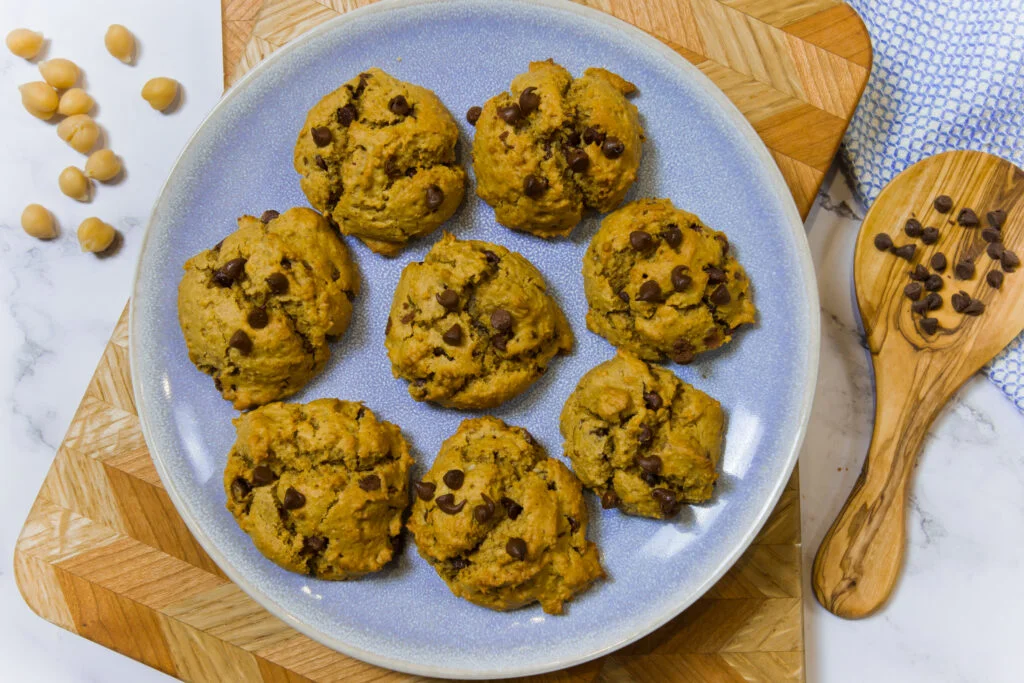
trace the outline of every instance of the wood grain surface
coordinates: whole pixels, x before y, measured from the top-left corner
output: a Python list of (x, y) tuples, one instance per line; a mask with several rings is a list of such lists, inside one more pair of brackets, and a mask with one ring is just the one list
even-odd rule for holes
[[(415, 679), (345, 657), (305, 637), (273, 617), (229, 581), (193, 539), (162, 488), (141, 435), (129, 377), (126, 318), (122, 316), (28, 518), (15, 552), (15, 575), (26, 601), (38, 614), (60, 626), (180, 678), (193, 681), (403, 681)], [(766, 141), (789, 184), (802, 215), (806, 215), (870, 71), (870, 44), (862, 23), (849, 7), (832, 0), (592, 0), (589, 4), (634, 23), (656, 35), (700, 68), (732, 98)], [(700, 600), (662, 628), (612, 655), (535, 681), (803, 681), (799, 494), (794, 473), (769, 521), (737, 564)], [(314, 25), (365, 3), (359, 0), (223, 0), (226, 85), (265, 56)]]
[[(1006, 248), (1024, 256), (1024, 171), (1007, 161), (980, 152), (948, 152), (926, 159), (907, 169), (883, 190), (863, 222), (856, 246), (854, 273), (857, 297), (875, 375), (876, 410), (873, 435), (864, 467), (844, 508), (822, 542), (813, 568), (814, 593), (821, 604), (839, 616), (861, 619), (884, 605), (898, 580), (903, 561), (908, 484), (923, 439), (934, 418), (957, 389), (1024, 329), (1024, 270), (1006, 274), (1000, 290), (986, 283), (986, 273), (1004, 269), (986, 253), (987, 242), (981, 237), (988, 210), (1003, 209), (1008, 214), (1000, 236)], [(917, 264), (929, 265), (932, 254), (943, 253), (949, 264), (943, 274), (942, 307), (927, 314), (939, 321), (936, 333), (926, 333), (903, 291), (910, 270)], [(890, 234), (896, 245), (918, 244), (912, 262), (878, 251), (873, 242), (878, 233)], [(925, 226), (939, 227), (940, 240), (930, 247), (905, 235), (903, 225), (913, 216)], [(955, 312), (950, 303), (951, 294), (962, 290), (985, 304), (985, 313), (976, 317)], [(982, 226), (967, 230), (954, 223), (962, 207), (975, 209)], [(977, 272), (969, 279), (961, 280), (953, 273), (956, 262), (971, 258)], [(945, 194), (955, 199), (954, 208), (942, 215), (931, 206), (934, 197)]]

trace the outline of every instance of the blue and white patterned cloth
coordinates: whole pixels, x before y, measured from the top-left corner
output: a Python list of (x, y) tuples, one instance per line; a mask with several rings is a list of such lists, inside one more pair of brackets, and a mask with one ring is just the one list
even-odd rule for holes
[[(843, 153), (853, 176), (854, 190), (867, 206), (898, 173), (919, 160), (946, 150), (971, 149), (993, 153), (1024, 167), (1024, 0), (848, 0), (862, 17), (871, 35), (874, 55), (872, 73), (859, 106), (845, 135)], [(1024, 335), (1020, 336), (985, 369), (989, 377), (1024, 413)]]

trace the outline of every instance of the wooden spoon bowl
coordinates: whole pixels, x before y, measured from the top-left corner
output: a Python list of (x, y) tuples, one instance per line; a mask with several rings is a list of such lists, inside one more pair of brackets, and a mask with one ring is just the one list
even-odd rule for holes
[[(986, 153), (959, 151), (935, 155), (908, 168), (884, 189), (865, 218), (856, 244), (854, 268), (855, 289), (875, 376), (875, 421), (871, 444), (860, 475), (846, 503), (821, 544), (813, 568), (813, 587), (817, 600), (829, 611), (846, 618), (862, 618), (879, 609), (891, 594), (902, 568), (905, 543), (908, 484), (918, 450), (932, 421), (956, 390), (1024, 329), (1024, 267), (1006, 273), (1000, 290), (985, 282), (988, 271), (1004, 269), (985, 252), (988, 244), (982, 237), (989, 211), (1001, 209), (1007, 213), (1000, 233), (1004, 247), (1024, 256), (1024, 172), (1009, 162)], [(934, 334), (921, 326), (922, 315), (911, 313), (911, 301), (903, 292), (917, 263), (929, 268), (932, 255), (942, 252), (949, 263), (942, 275), (941, 307), (924, 315), (939, 322)], [(911, 218), (939, 229), (939, 240), (930, 246), (905, 234), (903, 225)], [(950, 297), (961, 289), (986, 306), (981, 316), (971, 316), (954, 311)], [(916, 254), (909, 261), (878, 249), (874, 239), (879, 233), (889, 234), (896, 246), (916, 244)], [(956, 223), (960, 209), (973, 208), (981, 222), (977, 228), (964, 228)], [(972, 258), (976, 271), (970, 279), (958, 279), (953, 268), (964, 258)], [(934, 208), (933, 200), (942, 194), (953, 198), (953, 208), (943, 215)]]

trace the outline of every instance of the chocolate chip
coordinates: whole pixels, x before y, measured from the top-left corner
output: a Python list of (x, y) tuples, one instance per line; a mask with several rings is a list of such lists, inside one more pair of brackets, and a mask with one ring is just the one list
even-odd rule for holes
[(247, 322), (252, 329), (262, 329), (268, 324), (269, 320), (268, 315), (264, 307), (258, 307), (249, 312), (247, 318)]
[(996, 270), (991, 270), (986, 275), (986, 281), (992, 288), (1000, 289), (1004, 280), (1004, 276), (1003, 272)]
[(651, 410), (658, 410), (663, 406), (664, 402), (660, 395), (654, 391), (649, 392), (645, 391), (643, 395), (644, 402), (647, 408)]
[(449, 564), (453, 569), (457, 571), (465, 568), (469, 566), (470, 564), (469, 560), (464, 558), (458, 557), (448, 559)]
[(523, 191), (526, 196), (533, 199), (538, 198), (544, 194), (548, 188), (548, 181), (544, 178), (529, 173), (524, 179), (523, 184)]
[(921, 264), (917, 264), (913, 270), (909, 274), (909, 279), (916, 281), (924, 281), (929, 277), (929, 273), (927, 269)]
[(923, 315), (928, 311), (928, 302), (925, 300), (921, 300), (919, 301), (915, 301), (911, 306), (911, 311), (916, 314)]
[(388, 104), (388, 109), (394, 114), (398, 116), (404, 116), (408, 115), (412, 108), (405, 97), (402, 95), (397, 95), (390, 100)]
[(951, 296), (951, 304), (955, 312), (962, 313), (966, 309), (970, 302), (971, 298), (966, 292), (961, 290)]
[(507, 334), (500, 333), (494, 335), (490, 338), (491, 344), (498, 350), (503, 352), (507, 350), (507, 343), (509, 338)]
[(907, 236), (913, 238), (921, 237), (923, 230), (922, 224), (915, 218), (909, 218), (905, 224), (904, 231)]
[(258, 465), (253, 469), (252, 481), (255, 486), (267, 486), (277, 479), (272, 469), (266, 465)]
[(458, 295), (454, 290), (446, 289), (437, 295), (436, 294), (436, 299), (441, 306), (449, 312), (454, 312), (458, 310), (460, 305), (460, 299)]
[(629, 238), (631, 246), (634, 250), (642, 252), (649, 250), (653, 245), (653, 239), (648, 232), (641, 230), (635, 230), (630, 233)]
[(260, 218), (261, 222), (268, 223), (276, 218), (280, 215), (278, 211), (270, 209), (263, 212)]
[(230, 287), (244, 275), (244, 270), (247, 259), (241, 258), (235, 258), (227, 262), (213, 273), (213, 282), (221, 287)]
[(385, 173), (390, 179), (397, 179), (403, 175), (402, 170), (400, 169), (394, 156), (391, 156), (386, 159), (384, 167)]
[(513, 559), (521, 561), (525, 559), (527, 554), (527, 546), (525, 541), (520, 538), (514, 537), (509, 539), (506, 545), (506, 551)]
[(652, 491), (652, 495), (659, 504), (662, 512), (666, 516), (672, 516), (678, 512), (678, 504), (674, 493), (668, 489), (662, 488), (657, 488)]
[(957, 223), (961, 226), (967, 228), (973, 228), (979, 226), (979, 219), (975, 212), (969, 208), (962, 208), (958, 214), (957, 219)]
[(566, 154), (567, 164), (572, 171), (579, 173), (586, 171), (590, 165), (590, 158), (582, 149), (576, 148), (570, 148)]
[(927, 290), (932, 292), (941, 290), (944, 283), (942, 277), (936, 274), (931, 274), (925, 281), (924, 285)]
[(912, 244), (908, 244), (897, 247), (893, 246), (890, 250), (891, 253), (899, 258), (902, 258), (906, 260), (912, 260), (916, 251), (916, 245)]
[(933, 203), (933, 207), (940, 213), (945, 214), (949, 212), (953, 206), (953, 202), (952, 198), (946, 195), (941, 195), (936, 197)]
[(726, 306), (731, 300), (731, 296), (725, 285), (719, 285), (711, 294), (709, 297), (710, 302), (717, 307)]
[(590, 144), (595, 143), (601, 145), (605, 140), (606, 135), (597, 128), (595, 127), (589, 127), (584, 130), (582, 137), (584, 144)]
[(921, 237), (922, 242), (927, 245), (935, 244), (939, 239), (939, 232), (937, 228), (933, 227), (925, 227)]
[(1003, 250), (1000, 260), (1003, 270), (1007, 272), (1013, 272), (1020, 266), (1020, 258), (1012, 251), (1008, 250)]
[(617, 507), (620, 501), (618, 496), (614, 490), (607, 490), (601, 497), (601, 505), (603, 509), (612, 509)]
[(635, 459), (638, 465), (642, 470), (651, 474), (658, 474), (661, 472), (663, 464), (661, 458), (656, 455), (652, 455), (650, 456), (639, 456)]
[(475, 126), (480, 117), (483, 109), (479, 106), (471, 106), (467, 111), (466, 115), (466, 119), (470, 124)]
[(609, 159), (617, 159), (625, 152), (625, 145), (618, 139), (614, 137), (608, 137), (602, 144), (601, 149), (605, 157)]
[(693, 361), (695, 354), (693, 347), (686, 339), (678, 339), (673, 346), (673, 353), (670, 359), (679, 364), (686, 365)]
[(939, 252), (932, 255), (930, 262), (932, 269), (940, 273), (944, 272), (947, 266), (947, 259), (943, 253)]
[(624, 290), (620, 290), (617, 294), (618, 298), (624, 302), (624, 303), (628, 303), (630, 301), (628, 293)]
[(581, 524), (578, 520), (571, 516), (565, 516), (569, 524), (571, 533), (575, 533), (581, 528)]
[(684, 266), (676, 266), (671, 272), (671, 280), (673, 288), (676, 292), (682, 292), (689, 288), (692, 282), (692, 279)]
[(681, 231), (677, 225), (669, 225), (661, 234), (661, 236), (670, 247), (677, 248), (681, 245), (683, 237)]
[(499, 501), (506, 511), (507, 516), (512, 520), (516, 520), (523, 511), (523, 507), (513, 500), (504, 496)]
[(329, 128), (325, 127), (313, 127), (310, 132), (313, 140), (317, 147), (322, 147), (326, 146), (332, 142), (332, 134)]
[(358, 117), (358, 113), (355, 107), (351, 102), (336, 110), (335, 117), (340, 126), (346, 127), (350, 126)]
[(457, 346), (462, 342), (463, 336), (463, 332), (461, 326), (457, 324), (453, 324), (449, 329), (442, 334), (442, 338), (445, 343), (452, 346)]
[(959, 279), (963, 280), (970, 279), (975, 275), (975, 265), (969, 258), (964, 258), (959, 262), (957, 263), (954, 269), (955, 276)]
[(491, 519), (495, 510), (495, 503), (485, 494), (481, 494), (484, 503), (474, 507), (473, 512), (474, 519), (479, 523), (483, 524)]
[(439, 186), (432, 184), (426, 188), (426, 202), (427, 208), (431, 211), (436, 211), (442, 204), (444, 200), (444, 194)]
[(935, 334), (938, 328), (938, 320), (934, 318), (926, 317), (920, 319), (920, 325), (922, 330), (929, 335)]
[(999, 229), (991, 227), (987, 227), (982, 230), (981, 235), (983, 240), (988, 243), (999, 242), (1003, 239)]
[(986, 214), (987, 223), (991, 226), (998, 229), (1002, 227), (1006, 218), (1006, 212), (1000, 208), (996, 210), (990, 211)]
[(711, 285), (723, 283), (727, 281), (727, 275), (725, 271), (716, 266), (711, 265), (704, 268), (708, 276), (708, 284)]
[(642, 425), (638, 433), (637, 437), (640, 444), (645, 446), (650, 444), (653, 440), (653, 432), (648, 425)]
[(317, 154), (315, 157), (315, 162), (318, 168), (324, 171), (328, 171), (328, 166), (326, 162), (321, 155)]
[(540, 98), (536, 93), (536, 87), (526, 87), (519, 96), (519, 106), (522, 116), (528, 115), (539, 108)]
[(461, 488), (464, 482), (465, 478), (464, 472), (458, 469), (453, 469), (448, 471), (444, 474), (442, 479), (447, 487), (453, 490), (457, 490)]
[(495, 265), (499, 263), (501, 259), (493, 251), (487, 250), (483, 250), (483, 253), (488, 264)]
[(361, 478), (358, 483), (359, 488), (367, 492), (379, 490), (381, 486), (381, 481), (379, 476), (375, 474), (371, 474)]
[(229, 339), (229, 347), (237, 349), (242, 355), (248, 355), (251, 353), (253, 346), (251, 339), (245, 331), (241, 330), (236, 330)]
[(923, 300), (927, 306), (928, 310), (936, 310), (942, 306), (942, 299), (940, 295), (934, 292), (930, 292)]
[(510, 331), (513, 323), (512, 315), (506, 310), (501, 308), (497, 308), (491, 313), (490, 320), (491, 326), (496, 330), (500, 332), (506, 332)]
[(985, 311), (985, 305), (979, 299), (971, 299), (967, 306), (963, 311), (964, 315), (975, 316), (979, 316)]
[(580, 133), (574, 130), (568, 132), (566, 139), (567, 143), (572, 147), (579, 147), (582, 141), (582, 137)]
[(918, 301), (921, 297), (923, 292), (923, 288), (920, 282), (911, 282), (906, 285), (904, 289), (904, 295), (913, 301)]
[(888, 251), (893, 246), (893, 242), (890, 236), (884, 233), (878, 233), (874, 239), (874, 246), (880, 251)]
[(402, 323), (407, 324), (411, 323), (415, 318), (415, 312), (411, 311), (401, 317), (400, 320)]
[(251, 487), (247, 481), (240, 477), (236, 477), (231, 484), (231, 490), (232, 496), (235, 501), (239, 502), (248, 496), (251, 491)]
[(424, 481), (419, 481), (414, 483), (414, 489), (418, 497), (422, 500), (428, 502), (433, 499), (436, 488), (436, 484)]
[(275, 272), (268, 276), (265, 281), (271, 292), (276, 295), (282, 295), (288, 292), (289, 288), (289, 280), (283, 273)]
[(522, 119), (522, 113), (518, 104), (514, 103), (506, 106), (498, 107), (497, 112), (498, 116), (508, 124), (513, 125)]
[(661, 289), (657, 282), (653, 280), (645, 280), (640, 286), (635, 300), (650, 303), (658, 303), (662, 301), (662, 294)]
[(990, 242), (986, 247), (986, 254), (994, 260), (1000, 261), (1005, 249), (1001, 242)]
[(455, 515), (462, 511), (466, 504), (465, 499), (456, 505), (454, 502), (454, 495), (450, 493), (436, 497), (436, 501), (437, 507), (443, 512), (450, 515)]
[(305, 539), (303, 543), (303, 547), (299, 554), (317, 554), (326, 549), (328, 542), (326, 538), (322, 536), (310, 536)]
[(306, 502), (306, 498), (303, 494), (292, 487), (288, 487), (282, 501), (282, 507), (287, 510), (293, 510), (298, 509), (304, 506)]

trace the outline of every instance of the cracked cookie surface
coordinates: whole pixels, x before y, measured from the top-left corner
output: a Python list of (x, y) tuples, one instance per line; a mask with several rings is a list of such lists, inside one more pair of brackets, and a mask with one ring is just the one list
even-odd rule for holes
[(508, 610), (539, 602), (546, 613), (561, 614), (564, 604), (604, 575), (595, 543), (586, 540), (588, 513), (579, 481), (565, 465), (549, 457), (527, 431), (490, 416), (464, 420), (454, 435), (447, 439), (423, 480), (414, 484), (415, 498), (408, 525), (421, 556), (431, 564), (455, 595), (490, 609)]
[(567, 236), (588, 208), (603, 213), (617, 208), (636, 179), (644, 138), (637, 108), (624, 97), (636, 90), (635, 86), (619, 76), (600, 68), (588, 68), (583, 77), (574, 79), (568, 71), (551, 60), (530, 63), (528, 72), (513, 78), (510, 92), (501, 93), (486, 101), (477, 122), (473, 145), (473, 159), (478, 195), (495, 209), (496, 221), (507, 227), (545, 237)]
[(198, 369), (212, 376), (217, 390), (238, 409), (243, 410), (295, 394), (324, 367), (329, 357), (328, 338), (343, 335), (353, 314), (351, 300), (359, 289), (359, 276), (344, 244), (321, 215), (307, 208), (293, 208), (280, 215), (268, 211), (264, 220), (247, 215), (238, 219), (238, 229), (216, 246), (187, 260), (178, 292), (178, 316), (190, 358)]
[(550, 294), (539, 271), (521, 255), (496, 244), (471, 240), (458, 240), (446, 233), (420, 262), (407, 264), (397, 284), (387, 325), (385, 342), (392, 364), (393, 375), (409, 381), (409, 393), (417, 401), (428, 401), (459, 409), (477, 409), (494, 407), (523, 391), (544, 373), (553, 356), (570, 351), (574, 339), (564, 314)]
[(664, 519), (676, 515), (683, 503), (698, 503), (710, 499), (718, 474), (716, 468), (722, 452), (724, 417), (720, 404), (706, 394), (681, 381), (669, 370), (646, 363), (628, 352), (619, 351), (616, 357), (597, 366), (584, 375), (564, 406), (560, 420), (565, 452), (582, 483), (599, 495), (604, 508), (617, 507), (627, 514)]
[(607, 216), (590, 242), (583, 261), (584, 288), (589, 305), (587, 327), (620, 348), (629, 350), (646, 360), (661, 361), (669, 359), (682, 364), (690, 363), (697, 354), (729, 343), (738, 327), (755, 322), (756, 310), (751, 297), (749, 281), (742, 266), (733, 258), (726, 235), (704, 225), (697, 216), (675, 208), (668, 199), (644, 199), (632, 202)]
[(272, 403), (234, 419), (238, 437), (229, 453), (223, 481), (229, 510), (263, 555), (286, 569), (323, 579), (344, 580), (381, 569), (392, 559), (409, 498), (408, 471), (413, 462), (406, 443), (396, 425), (380, 420), (362, 404), (334, 399), (320, 399), (306, 404)]
[(453, 118), (433, 92), (417, 85), (400, 81), (381, 70), (373, 67), (324, 97), (310, 110), (296, 142), (293, 163), (310, 204), (332, 219), (343, 233), (357, 237), (376, 253), (392, 256), (399, 253), (409, 239), (432, 231), (453, 215), (463, 199), (466, 179), (465, 172), (457, 163), (455, 149), (459, 133)]

